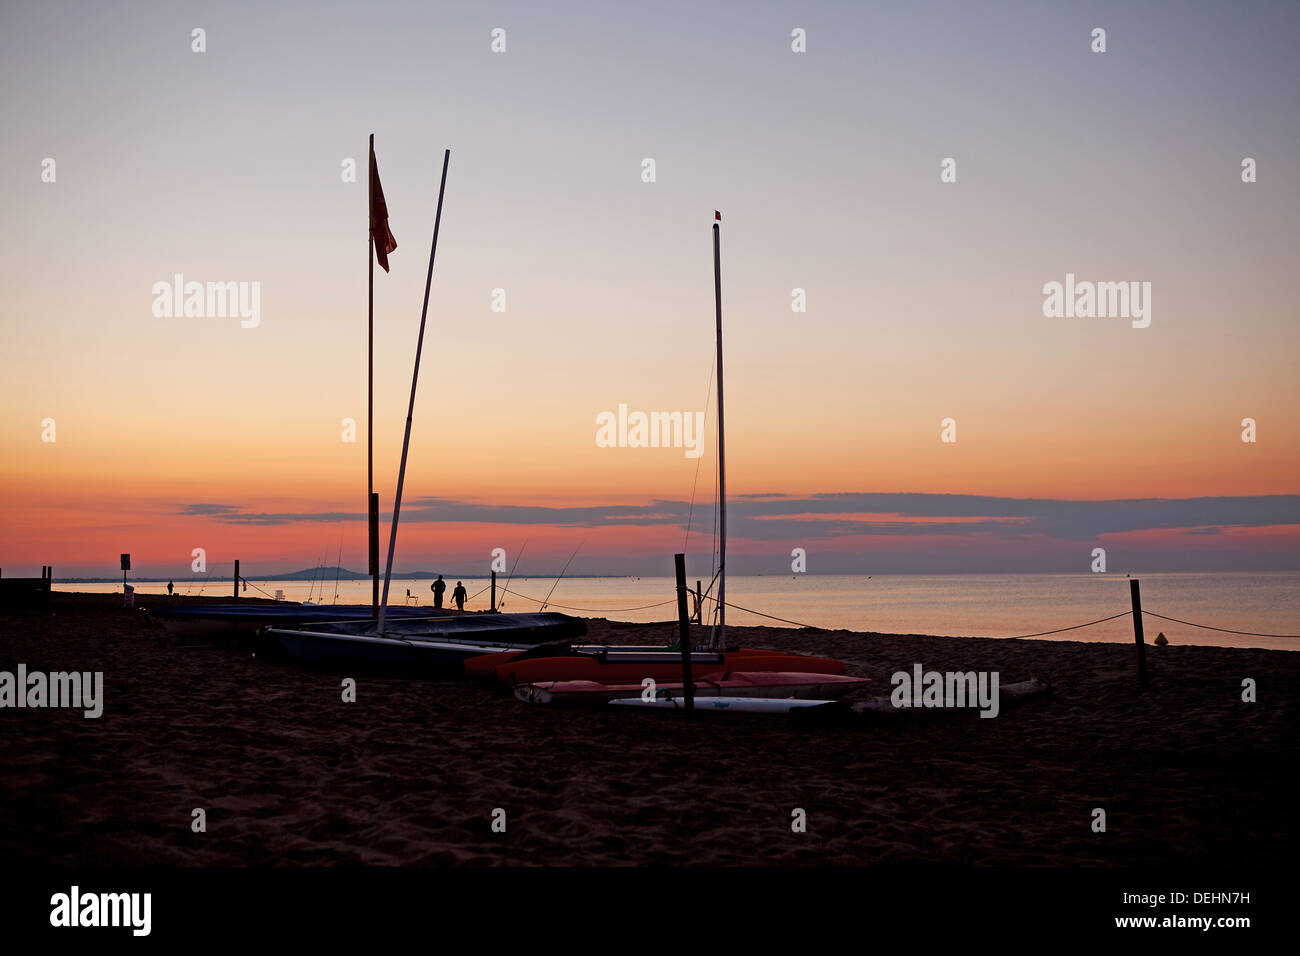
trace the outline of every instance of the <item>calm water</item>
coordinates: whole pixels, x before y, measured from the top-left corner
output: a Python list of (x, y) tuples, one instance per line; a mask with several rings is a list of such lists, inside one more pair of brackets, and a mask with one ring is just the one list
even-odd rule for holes
[[(1078, 624), (1129, 610), (1128, 578), (1093, 574), (890, 575), (803, 575), (793, 576), (736, 576), (728, 579), (728, 602), (798, 622), (830, 628), (944, 635), (1011, 637)], [(1143, 610), (1217, 627), (1273, 634), (1300, 635), (1300, 572), (1244, 572), (1225, 574), (1183, 573), (1141, 575)], [(550, 608), (576, 614), (642, 622), (675, 619), (674, 583), (670, 578), (565, 578), (555, 588)], [(247, 596), (273, 596), (278, 589), (290, 600), (361, 604), (370, 602), (370, 582), (294, 581), (263, 582), (250, 578)], [(1146, 617), (1147, 642), (1162, 630), (1172, 643), (1300, 649), (1300, 639), (1234, 636)], [(555, 578), (516, 578), (504, 603), (505, 611), (536, 611), (555, 583)], [(1042, 638), (1093, 641), (1133, 641), (1131, 616), (1095, 626)], [(393, 581), (389, 604), (402, 604), (409, 588), (413, 603), (431, 604), (430, 581)], [(228, 599), (230, 583), (177, 582), (178, 593)], [(474, 609), (488, 606), (487, 580), (464, 579)], [(727, 621), (737, 624), (777, 623), (731, 608)], [(120, 585), (81, 584), (67, 587), (100, 592), (120, 590)], [(165, 585), (137, 584), (138, 597), (165, 592)]]

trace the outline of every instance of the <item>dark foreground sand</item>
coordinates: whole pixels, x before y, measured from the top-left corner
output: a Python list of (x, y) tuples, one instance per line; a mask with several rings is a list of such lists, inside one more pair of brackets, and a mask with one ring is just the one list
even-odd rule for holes
[[(897, 669), (998, 670), (1004, 683), (1036, 675), (1053, 681), (1055, 696), (1023, 702), (994, 720), (959, 714), (882, 717), (814, 731), (792, 729), (782, 717), (717, 717), (688, 724), (674, 715), (560, 711), (521, 704), (501, 690), (467, 682), (360, 678), (358, 703), (341, 703), (339, 677), (268, 664), (234, 648), (178, 640), (120, 605), (120, 597), (55, 594), (51, 614), (0, 613), (0, 670), (103, 670), (106, 704), (102, 719), (85, 720), (79, 711), (0, 710), (0, 861), (66, 864), (862, 864), (913, 862), (1094, 865), (1194, 862), (1240, 866), (1289, 863), (1296, 854), (1293, 789), (1300, 655), (1293, 652), (1174, 646), (1148, 649), (1154, 680), (1145, 693), (1135, 687), (1133, 647), (1125, 645), (885, 635), (736, 627), (742, 643), (842, 657), (882, 695)], [(667, 636), (668, 627), (595, 621), (593, 638), (639, 642)], [(1244, 677), (1258, 681), (1259, 703), (1240, 702)], [(507, 812), (507, 833), (492, 833), (489, 817), (498, 806)], [(791, 833), (791, 810), (807, 810), (808, 833)], [(1108, 811), (1107, 833), (1089, 829), (1094, 806)], [(194, 807), (207, 809), (207, 833), (190, 832)]]

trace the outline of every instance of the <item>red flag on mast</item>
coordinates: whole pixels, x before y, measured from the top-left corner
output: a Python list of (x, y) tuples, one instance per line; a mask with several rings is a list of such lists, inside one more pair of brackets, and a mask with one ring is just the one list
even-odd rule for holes
[(383, 268), (385, 272), (389, 272), (388, 255), (395, 251), (397, 244), (388, 226), (388, 213), (378, 173), (375, 155), (372, 148), (370, 153), (369, 168), (371, 195), (371, 235), (378, 264)]

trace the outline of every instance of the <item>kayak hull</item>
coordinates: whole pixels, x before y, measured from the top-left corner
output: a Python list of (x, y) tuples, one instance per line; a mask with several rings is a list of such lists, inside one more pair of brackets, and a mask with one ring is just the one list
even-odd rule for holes
[[(741, 713), (786, 715), (792, 712), (819, 709), (840, 709), (846, 705), (834, 700), (777, 699), (749, 697), (706, 697), (694, 700), (694, 712), (699, 713)], [(686, 704), (685, 699), (674, 697), (645, 701), (639, 698), (611, 700), (609, 706), (658, 711), (676, 711), (685, 710)]]
[[(719, 672), (705, 675), (692, 683), (695, 698), (708, 697), (741, 696), (756, 698), (835, 699), (869, 683), (869, 679), (829, 674), (786, 672)], [(641, 697), (647, 688), (641, 683), (609, 684), (583, 680), (520, 684), (515, 687), (515, 696), (524, 702), (560, 706), (602, 706), (612, 700)], [(656, 696), (680, 697), (685, 685), (681, 681), (656, 685)]]
[[(647, 678), (666, 683), (681, 682), (683, 678), (680, 654), (675, 651), (642, 651), (626, 652), (611, 648), (601, 652), (588, 652), (575, 648), (571, 655), (540, 657), (521, 656), (517, 652), (498, 655), (496, 660), (466, 662), (466, 673), (491, 677), (510, 684), (529, 684), (549, 681), (584, 680), (608, 684), (639, 683)], [(845, 671), (845, 663), (837, 660), (788, 654), (775, 651), (743, 649), (716, 653), (695, 652), (692, 656), (693, 673), (707, 673), (719, 671), (817, 673), (839, 675)]]
[(406, 639), (343, 634), (293, 629), (268, 628), (261, 633), (264, 640), (278, 649), (289, 659), (301, 665), (326, 668), (345, 667), (388, 671), (459, 671), (464, 660), (485, 654), (521, 649), (524, 645), (512, 645), (505, 643), (449, 639), (443, 640)]
[[(354, 627), (360, 631), (374, 623), (374, 609), (369, 605), (307, 605), (246, 602), (204, 605), (181, 605), (153, 609), (147, 612), (150, 618), (159, 622), (170, 632), (191, 637), (203, 636), (220, 638), (235, 635), (250, 635), (263, 628), (290, 628), (323, 625), (319, 630), (333, 630), (337, 626)], [(395, 627), (425, 631), (441, 636), (507, 643), (531, 643), (581, 637), (586, 634), (586, 622), (582, 619), (554, 613), (513, 614), (491, 613), (465, 613), (427, 607), (397, 607), (386, 609), (386, 618)], [(536, 633), (537, 640), (521, 639)]]

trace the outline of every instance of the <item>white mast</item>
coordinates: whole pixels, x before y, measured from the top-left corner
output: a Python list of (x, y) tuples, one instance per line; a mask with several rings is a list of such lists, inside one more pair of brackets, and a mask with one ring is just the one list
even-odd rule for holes
[(727, 527), (726, 516), (725, 443), (723, 365), (722, 308), (720, 270), (720, 213), (715, 210), (715, 221), (713, 225), (713, 245), (714, 255), (717, 385), (718, 470), (719, 480), (719, 513), (720, 521), (717, 620), (717, 624), (710, 636), (710, 649), (726, 648), (725, 631), (725, 572)]

